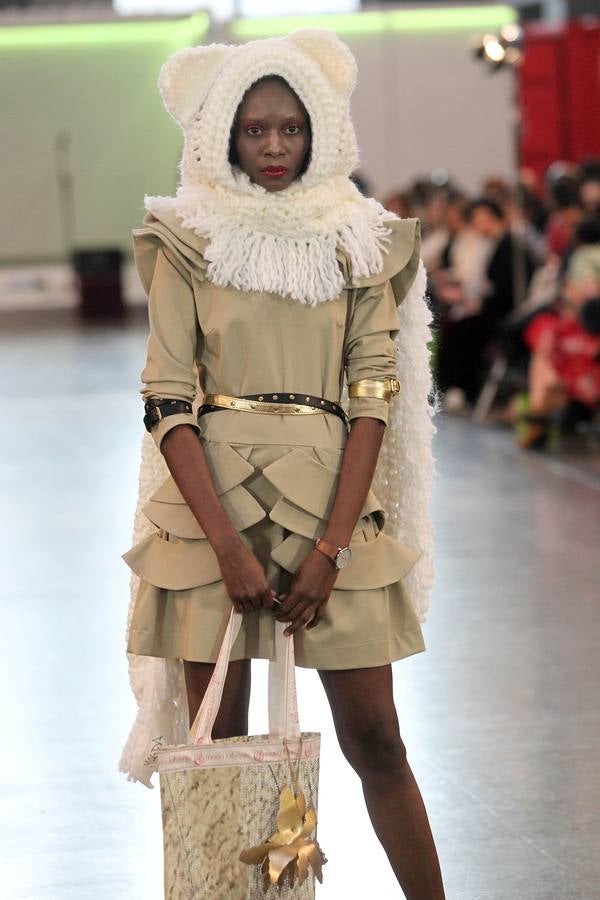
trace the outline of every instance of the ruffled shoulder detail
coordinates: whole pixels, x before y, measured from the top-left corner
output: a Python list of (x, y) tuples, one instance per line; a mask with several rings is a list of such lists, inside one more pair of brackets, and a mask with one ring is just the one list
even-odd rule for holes
[(351, 266), (347, 254), (338, 248), (338, 258), (348, 288), (365, 288), (391, 281), (398, 306), (407, 294), (415, 279), (419, 266), (421, 241), (420, 220), (416, 218), (404, 219), (395, 218), (386, 221), (386, 226), (390, 229), (389, 240), (383, 255), (383, 267), (381, 271), (373, 275), (363, 277), (352, 283)]
[(192, 274), (199, 281), (205, 281), (207, 265), (204, 254), (208, 241), (200, 237), (189, 229), (182, 226), (173, 210), (163, 210), (159, 212), (147, 212), (143, 220), (143, 226), (132, 230), (134, 258), (136, 268), (146, 293), (149, 293), (155, 267), (157, 253), (160, 248), (185, 279), (190, 283)]

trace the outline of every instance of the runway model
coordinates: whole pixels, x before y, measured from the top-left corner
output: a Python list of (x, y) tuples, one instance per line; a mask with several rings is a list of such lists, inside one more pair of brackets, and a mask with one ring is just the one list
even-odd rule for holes
[(232, 605), (243, 613), (213, 737), (247, 734), (251, 659), (272, 657), (275, 619), (289, 623), (297, 665), (317, 669), (330, 704), (341, 749), (361, 779), (369, 816), (408, 900), (440, 900), (444, 895), (437, 856), (423, 801), (407, 760), (393, 700), (391, 662), (425, 650), (422, 629), (432, 577), (431, 531), (427, 507), (433, 466), (429, 326), (418, 219), (401, 220), (361, 195), (349, 177), (357, 162), (357, 145), (348, 107), (357, 72), (353, 55), (330, 31), (304, 30), (239, 46), (209, 45), (179, 51), (161, 69), (160, 88), (165, 105), (185, 133), (176, 197), (146, 197), (144, 226), (134, 231), (135, 263), (149, 298), (150, 331), (142, 392), (146, 416), (133, 548), (123, 555), (134, 574), (127, 637), (131, 682), (140, 709), (120, 763), (131, 778), (150, 784), (156, 743), (183, 744), (206, 688)]

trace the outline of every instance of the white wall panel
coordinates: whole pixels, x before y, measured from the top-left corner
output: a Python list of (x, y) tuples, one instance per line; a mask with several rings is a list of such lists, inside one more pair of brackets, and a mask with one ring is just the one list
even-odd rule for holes
[[(116, 244), (131, 252), (130, 230), (142, 221), (144, 193), (171, 193), (175, 187), (181, 140), (176, 126), (162, 106), (157, 88), (158, 67), (170, 52), (168, 41), (144, 46), (72, 46), (3, 51), (0, 60), (0, 80), (3, 89), (0, 102), (0, 193), (5, 214), (0, 222), (0, 263), (62, 257), (63, 249), (60, 235), (57, 181), (53, 147), (58, 132), (67, 131), (71, 137), (78, 245)], [(465, 189), (475, 190), (485, 174), (512, 175), (513, 169), (511, 96), (513, 72), (493, 73), (472, 58), (467, 31), (445, 33), (396, 33), (346, 37), (359, 62), (359, 81), (352, 107), (361, 147), (361, 168), (379, 193), (403, 186), (411, 179), (440, 166), (447, 169)], [(213, 28), (213, 40), (230, 40), (226, 32)]]

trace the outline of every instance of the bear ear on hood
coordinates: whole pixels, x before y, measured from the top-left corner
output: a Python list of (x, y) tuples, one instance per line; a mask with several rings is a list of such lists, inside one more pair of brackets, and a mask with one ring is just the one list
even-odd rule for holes
[(337, 94), (344, 98), (349, 98), (356, 84), (357, 72), (357, 64), (350, 50), (343, 42), (339, 40), (334, 32), (323, 29), (299, 29), (287, 35), (286, 40), (294, 44), (317, 63)]
[(222, 64), (236, 47), (219, 43), (210, 45), (186, 48), (171, 55), (161, 67), (158, 82), (159, 89), (165, 106), (173, 118), (184, 128), (188, 126), (201, 107), (209, 91)]

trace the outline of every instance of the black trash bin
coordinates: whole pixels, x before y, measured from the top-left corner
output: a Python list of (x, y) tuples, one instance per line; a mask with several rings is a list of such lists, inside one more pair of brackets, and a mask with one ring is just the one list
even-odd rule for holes
[(119, 248), (88, 248), (73, 251), (71, 260), (76, 279), (79, 296), (79, 312), (84, 319), (109, 319), (122, 318), (126, 310), (123, 297), (121, 272), (123, 254)]

